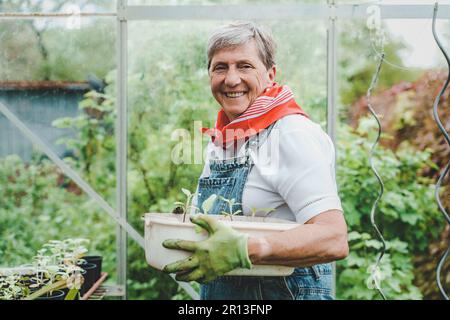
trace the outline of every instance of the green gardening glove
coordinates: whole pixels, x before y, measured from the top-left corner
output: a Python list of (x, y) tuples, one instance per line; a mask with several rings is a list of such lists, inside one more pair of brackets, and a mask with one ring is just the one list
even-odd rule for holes
[(170, 249), (186, 250), (193, 253), (189, 258), (166, 265), (163, 269), (164, 272), (171, 273), (177, 273), (176, 280), (181, 281), (196, 281), (202, 283), (208, 282), (228, 272), (237, 268), (244, 268), (251, 269), (252, 265), (248, 255), (247, 246), (248, 235), (239, 232), (215, 219), (210, 216), (199, 214), (190, 218), (191, 222), (198, 225), (209, 233), (209, 237), (205, 240), (196, 242), (194, 241), (170, 239), (163, 241), (163, 247)]

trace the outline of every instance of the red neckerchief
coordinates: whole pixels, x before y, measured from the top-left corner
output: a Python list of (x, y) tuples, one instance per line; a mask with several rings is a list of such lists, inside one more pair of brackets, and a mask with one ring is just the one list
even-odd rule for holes
[(273, 123), (287, 115), (294, 114), (299, 114), (309, 117), (295, 101), (291, 89), (285, 85), (281, 86), (273, 82), (272, 87), (268, 88), (238, 117), (230, 122), (223, 109), (218, 112), (215, 128), (201, 128), (202, 133), (210, 135), (213, 142), (217, 145), (222, 144), (223, 148), (232, 145), (229, 142), (247, 138), (256, 134), (268, 127)]

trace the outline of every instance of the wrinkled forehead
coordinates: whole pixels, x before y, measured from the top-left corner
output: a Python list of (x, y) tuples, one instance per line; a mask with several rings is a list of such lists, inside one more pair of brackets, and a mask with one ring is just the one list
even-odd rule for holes
[(263, 64), (259, 51), (256, 45), (254, 39), (243, 44), (229, 46), (222, 48), (218, 49), (213, 53), (212, 58), (210, 64), (225, 63), (227, 64), (232, 63), (236, 63), (240, 61), (245, 61), (255, 63), (259, 63)]

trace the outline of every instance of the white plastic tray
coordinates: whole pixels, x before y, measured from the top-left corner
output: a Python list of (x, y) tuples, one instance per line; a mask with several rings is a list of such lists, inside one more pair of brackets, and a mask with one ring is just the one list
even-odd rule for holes
[[(162, 242), (167, 239), (179, 239), (197, 241), (203, 240), (207, 238), (207, 232), (196, 233), (195, 229), (195, 225), (191, 223), (187, 214), (183, 224), (183, 214), (173, 214), (147, 213), (144, 218), (145, 222), (145, 253), (147, 262), (153, 267), (160, 270), (166, 265), (189, 257), (190, 253), (182, 250), (177, 250), (167, 249), (162, 246)], [(247, 233), (251, 236), (262, 236), (269, 233), (278, 232), (295, 228), (299, 224), (283, 220), (267, 218), (253, 218), (242, 216), (234, 216), (232, 222), (229, 217), (219, 216), (213, 216), (241, 232)], [(294, 271), (293, 267), (286, 266), (264, 265), (253, 265), (252, 269), (235, 269), (225, 275), (246, 276), (285, 276), (289, 275)]]

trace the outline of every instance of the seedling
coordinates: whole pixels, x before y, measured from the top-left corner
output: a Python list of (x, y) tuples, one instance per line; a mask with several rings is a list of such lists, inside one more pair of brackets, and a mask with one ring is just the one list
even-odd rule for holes
[(66, 300), (74, 299), (78, 292), (84, 279), (81, 274), (83, 270), (77, 264), (81, 257), (88, 251), (85, 245), (89, 243), (89, 239), (67, 239), (62, 241), (56, 240), (52, 240), (47, 243), (39, 250), (34, 258), (34, 262), (35, 276), (30, 279), (35, 282), (28, 287), (37, 289), (37, 291), (27, 295), (22, 299), (31, 300), (58, 289), (69, 288), (71, 293), (65, 297)]
[(229, 216), (231, 221), (233, 221), (232, 216), (236, 215), (242, 212), (242, 210), (238, 210), (233, 212), (233, 206), (241, 203), (234, 202), (236, 201), (235, 200), (234, 198), (230, 199), (227, 199), (221, 196), (219, 198), (228, 204), (229, 211), (228, 212), (222, 211), (221, 214), (225, 216)]
[(265, 208), (249, 207), (251, 213), (251, 217), (255, 217), (257, 212), (263, 212), (266, 217), (269, 213), (270, 213), (276, 210), (273, 208)]
[[(175, 208), (174, 213), (182, 213), (183, 215), (183, 222), (185, 222), (185, 218), (187, 213), (189, 209), (194, 208), (195, 210), (199, 210), (198, 209), (197, 207), (192, 205), (192, 201), (196, 193), (192, 193), (188, 190), (184, 188), (181, 188), (182, 192), (186, 195), (186, 200), (183, 204), (183, 202), (177, 202), (173, 203), (178, 206)], [(175, 211), (179, 210), (182, 212), (177, 212)]]
[(44, 245), (37, 253), (33, 259), (33, 264), (30, 266), (29, 271), (24, 271), (25, 266), (17, 268), (12, 268), (9, 274), (0, 278), (0, 300), (15, 300), (19, 299), (26, 300), (32, 300), (55, 290), (66, 288), (70, 288), (71, 294), (66, 296), (66, 300), (74, 299), (84, 279), (81, 274), (82, 269), (74, 263), (79, 259), (81, 254), (87, 251), (82, 244), (88, 240), (82, 239), (67, 239), (69, 240), (59, 241), (53, 240)]
[(217, 198), (217, 195), (215, 194), (213, 194), (205, 200), (202, 205), (202, 209), (204, 214), (208, 214), (211, 209), (212, 209), (213, 205)]

